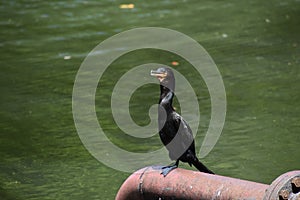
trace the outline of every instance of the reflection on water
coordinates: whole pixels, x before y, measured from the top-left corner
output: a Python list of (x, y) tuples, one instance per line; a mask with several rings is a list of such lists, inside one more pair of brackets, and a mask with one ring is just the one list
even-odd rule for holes
[[(117, 1), (62, 1), (58, 2), (38, 1), (29, 3), (25, 1), (3, 1), (0, 6), (1, 15), (0, 26), (1, 67), (0, 152), (0, 199), (113, 199), (121, 184), (129, 174), (119, 172), (101, 164), (91, 156), (83, 146), (76, 132), (72, 116), (71, 103), (72, 89), (77, 70), (88, 52), (103, 40), (116, 33), (136, 27), (156, 26), (174, 29), (183, 32), (200, 42), (213, 57), (224, 79), (228, 101), (226, 124), (220, 139), (211, 153), (202, 160), (210, 168), (219, 174), (268, 183), (280, 174), (300, 167), (299, 157), (300, 127), (299, 119), (300, 85), (299, 57), (300, 51), (299, 25), (300, 2), (296, 0), (264, 2), (259, 1), (243, 2), (235, 1), (223, 2), (215, 1), (178, 0), (148, 2), (132, 1), (134, 8), (122, 9)], [(111, 140), (124, 149), (137, 152), (146, 152), (160, 148), (161, 144), (157, 136), (144, 140), (133, 138), (122, 133), (114, 123), (109, 107), (111, 90), (119, 77), (132, 67), (141, 64), (152, 62), (169, 64), (173, 61), (180, 63), (176, 67), (199, 89), (198, 94), (200, 103), (201, 117), (200, 127), (196, 142), (199, 149), (210, 120), (210, 103), (208, 91), (201, 77), (195, 76), (188, 63), (175, 55), (164, 52), (151, 50), (133, 52), (117, 60), (109, 69), (101, 81), (103, 90), (97, 92), (96, 100), (98, 117)], [(131, 113), (137, 124), (145, 125), (149, 124), (148, 110), (150, 105), (157, 102), (158, 90), (157, 85), (149, 85), (139, 89), (132, 98)], [(184, 164), (180, 166), (192, 169)]]

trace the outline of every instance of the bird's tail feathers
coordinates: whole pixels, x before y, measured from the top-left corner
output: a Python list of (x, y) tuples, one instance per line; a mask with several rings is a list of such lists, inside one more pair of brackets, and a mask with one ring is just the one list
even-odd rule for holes
[(200, 162), (198, 158), (195, 156), (194, 157), (192, 164), (201, 172), (212, 174), (214, 174), (212, 171), (207, 168), (204, 164)]

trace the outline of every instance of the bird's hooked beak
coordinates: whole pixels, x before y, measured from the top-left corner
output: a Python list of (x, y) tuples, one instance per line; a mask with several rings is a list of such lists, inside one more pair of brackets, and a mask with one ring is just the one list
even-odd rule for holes
[(159, 69), (157, 70), (151, 70), (150, 75), (153, 76), (157, 77), (158, 78), (160, 82), (164, 80), (167, 75), (167, 72), (163, 71), (160, 71)]

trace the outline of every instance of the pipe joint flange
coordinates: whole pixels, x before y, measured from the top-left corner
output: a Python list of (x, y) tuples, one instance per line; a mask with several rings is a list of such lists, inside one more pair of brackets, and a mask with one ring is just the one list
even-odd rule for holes
[(293, 171), (283, 174), (273, 181), (266, 191), (264, 198), (264, 200), (300, 200), (300, 171)]

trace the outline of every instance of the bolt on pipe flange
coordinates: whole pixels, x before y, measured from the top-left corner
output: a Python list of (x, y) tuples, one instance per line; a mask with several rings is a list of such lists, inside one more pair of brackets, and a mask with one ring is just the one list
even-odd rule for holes
[(292, 171), (284, 174), (275, 179), (266, 191), (264, 198), (264, 200), (300, 200), (300, 171)]
[(294, 177), (291, 182), (292, 184), (292, 188), (295, 193), (296, 193), (300, 192), (300, 177)]

